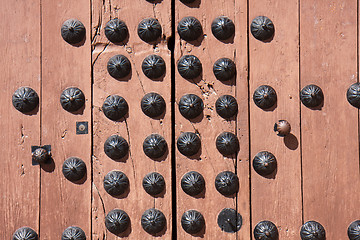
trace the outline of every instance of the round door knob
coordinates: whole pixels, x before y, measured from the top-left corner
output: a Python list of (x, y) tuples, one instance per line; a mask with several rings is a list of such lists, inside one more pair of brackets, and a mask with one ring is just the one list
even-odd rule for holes
[(40, 164), (45, 163), (50, 159), (50, 152), (48, 152), (45, 148), (39, 147), (32, 152), (32, 160)]
[(270, 86), (266, 85), (261, 85), (263, 86), (260, 86), (254, 91), (253, 98), (254, 103), (260, 108), (263, 109), (268, 109), (272, 107), (276, 104), (277, 100), (277, 95), (274, 89)]
[(177, 147), (180, 153), (186, 156), (192, 156), (196, 154), (200, 150), (201, 146), (201, 141), (197, 134), (190, 132), (185, 132), (181, 134), (180, 135), (177, 140)]
[(221, 81), (227, 81), (231, 79), (235, 76), (236, 68), (235, 64), (231, 59), (227, 58), (221, 58), (216, 61), (213, 66), (213, 72), (216, 78)]
[(255, 240), (278, 240), (279, 234), (278, 235), (278, 230), (275, 224), (270, 221), (261, 221), (255, 226), (254, 231), (254, 236)]
[(113, 209), (106, 215), (105, 220), (105, 225), (108, 230), (112, 233), (115, 234), (119, 234), (125, 232), (128, 228), (130, 224), (130, 219), (128, 215), (125, 211), (118, 209)]
[(283, 137), (289, 135), (291, 130), (291, 126), (288, 121), (284, 120), (279, 120), (279, 121), (275, 123), (274, 127), (274, 131), (278, 134), (276, 135)]
[(60, 97), (60, 102), (64, 110), (68, 111), (69, 112), (74, 112), (78, 110), (84, 106), (85, 102), (85, 97), (83, 93), (79, 88), (73, 87), (69, 87), (63, 91)]
[(153, 208), (146, 210), (143, 214), (141, 218), (141, 223), (142, 227), (147, 233), (152, 234), (156, 234), (162, 231), (164, 228), (166, 224), (166, 219), (164, 215), (160, 210)]
[(38, 234), (32, 229), (28, 227), (22, 227), (18, 229), (17, 229), (13, 235), (12, 238), (12, 240), (38, 240)]
[(300, 99), (301, 101), (305, 106), (310, 108), (319, 106), (323, 102), (324, 98), (323, 92), (322, 92), (321, 88), (315, 85), (311, 84), (312, 85), (308, 85), (303, 88), (300, 93)]
[(111, 95), (107, 97), (102, 106), (102, 110), (104, 114), (107, 118), (111, 120), (116, 121), (122, 118), (128, 113), (128, 108), (129, 110), (128, 104), (124, 98), (120, 96), (116, 95)]
[(218, 192), (225, 196), (229, 196), (234, 194), (238, 192), (239, 186), (239, 180), (237, 176), (237, 175), (232, 172), (228, 171), (225, 171), (218, 174), (215, 179), (215, 186)]
[(203, 216), (199, 211), (195, 210), (188, 210), (182, 215), (181, 220), (181, 224), (184, 231), (190, 234), (195, 234), (201, 231), (205, 225), (205, 221)]
[(354, 83), (348, 88), (347, 93), (347, 99), (349, 103), (353, 106), (357, 108), (360, 108), (360, 83)]
[(106, 155), (110, 158), (114, 160), (117, 160), (121, 159), (126, 156), (129, 150), (129, 146), (127, 142), (123, 137), (116, 135), (112, 135), (105, 141), (104, 146), (104, 151)]
[(165, 187), (165, 181), (162, 175), (156, 172), (150, 172), (152, 173), (148, 173), (143, 179), (143, 180), (142, 184), (145, 191), (150, 195), (154, 196), (159, 194), (164, 191)]
[(205, 187), (205, 181), (203, 177), (200, 173), (194, 171), (190, 171), (183, 176), (181, 180), (181, 187), (183, 191), (187, 194), (191, 196), (195, 196), (199, 194), (204, 191)]
[(256, 154), (256, 155), (253, 160), (253, 167), (254, 169), (259, 175), (264, 176), (270, 175), (270, 174), (274, 172), (277, 166), (277, 161), (274, 155), (271, 153), (267, 151), (263, 151)]
[(75, 226), (71, 226), (64, 230), (64, 232), (62, 234), (61, 240), (86, 240), (86, 236), (84, 231), (79, 227)]
[(239, 149), (239, 142), (237, 138), (233, 133), (229, 132), (223, 132), (217, 137), (216, 142), (216, 147), (221, 154), (224, 155), (231, 155), (236, 154)]
[(348, 233), (349, 240), (360, 240), (360, 220), (357, 220), (353, 222), (349, 225), (347, 233)]
[(183, 40), (188, 41), (193, 41), (197, 39), (201, 36), (203, 32), (201, 24), (197, 18), (189, 16), (183, 18), (179, 21), (177, 29), (178, 33)]
[(86, 32), (84, 25), (79, 20), (75, 19), (67, 19), (63, 24), (61, 28), (61, 35), (62, 37), (67, 43), (72, 44), (76, 44), (82, 42), (85, 36)]
[(165, 74), (166, 67), (163, 58), (157, 55), (149, 55), (143, 60), (142, 65), (142, 70), (145, 75), (146, 76), (151, 79), (157, 79), (161, 77)]
[(165, 100), (163, 98), (160, 94), (151, 92), (153, 93), (149, 93), (144, 96), (141, 101), (141, 108), (144, 114), (152, 118), (157, 117), (163, 114), (165, 110), (166, 106)]
[(221, 16), (214, 19), (211, 25), (211, 29), (214, 36), (219, 40), (225, 40), (233, 36), (235, 32), (235, 26), (232, 20), (227, 17), (223, 16)]
[(129, 187), (129, 182), (128, 178), (123, 172), (114, 170), (107, 173), (108, 174), (104, 177), (103, 184), (104, 188), (109, 195), (114, 196), (119, 196), (125, 193), (126, 191)]
[(146, 138), (143, 143), (143, 150), (146, 155), (150, 158), (154, 159), (159, 158), (163, 156), (167, 150), (167, 144), (165, 140), (161, 135), (157, 134), (152, 134), (147, 137)]
[(108, 72), (113, 78), (118, 79), (122, 79), (129, 75), (131, 71), (131, 64), (127, 57), (126, 57), (123, 55), (115, 55), (108, 60), (107, 66), (107, 70)]
[(122, 21), (116, 18), (114, 19), (112, 19), (106, 23), (105, 28), (104, 26), (105, 35), (110, 42), (116, 43), (120, 43), (124, 41), (128, 36), (128, 29), (125, 23), (125, 22)]
[(202, 65), (200, 61), (196, 56), (192, 55), (185, 55), (179, 59), (177, 66), (178, 70), (178, 71), (181, 76), (186, 79), (193, 79), (199, 77), (202, 72)]
[(23, 113), (31, 112), (33, 110), (37, 107), (39, 103), (39, 99), (38, 95), (32, 88), (28, 87), (21, 87), (15, 91), (12, 97), (12, 103), (15, 108), (19, 111)]
[(265, 41), (270, 39), (273, 37), (274, 31), (275, 31), (273, 22), (267, 17), (265, 16), (259, 16), (255, 18), (254, 18), (251, 24), (251, 32), (253, 36), (257, 39), (261, 41)]
[(148, 19), (144, 19), (139, 23), (137, 31), (140, 38), (142, 40), (145, 42), (150, 43), (155, 41), (161, 36), (162, 32), (162, 28), (160, 24), (157, 19), (151, 18), (146, 18)]
[(236, 115), (238, 111), (238, 105), (236, 100), (233, 96), (229, 95), (223, 95), (218, 98), (215, 104), (217, 114), (221, 116), (222, 118), (227, 119), (232, 117)]
[(75, 157), (71, 157), (67, 159), (66, 159), (63, 164), (62, 170), (64, 177), (70, 181), (77, 181), (81, 179), (85, 176), (86, 172), (86, 164), (79, 158)]
[(218, 225), (222, 231), (228, 232), (229, 233), (233, 233), (239, 231), (242, 225), (242, 217), (236, 210), (229, 208), (224, 208), (219, 214), (217, 219)]
[(326, 239), (325, 234), (325, 230), (321, 224), (315, 221), (308, 221), (301, 227), (300, 234), (302, 240), (314, 239), (315, 240), (324, 240)]
[(203, 112), (204, 106), (203, 102), (201, 98), (194, 94), (187, 94), (183, 96), (182, 96), (179, 102), (179, 110), (181, 114), (181, 115), (187, 119), (192, 119), (197, 117)]

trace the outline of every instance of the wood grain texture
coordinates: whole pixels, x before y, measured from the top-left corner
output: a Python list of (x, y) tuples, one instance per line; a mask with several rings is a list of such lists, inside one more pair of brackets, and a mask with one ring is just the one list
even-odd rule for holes
[[(82, 0), (78, 1), (62, 0), (54, 2), (49, 0), (43, 0), (42, 5), (42, 74), (43, 78), (42, 85), (43, 92), (42, 111), (42, 143), (51, 145), (54, 164), (47, 166), (41, 174), (41, 239), (59, 239), (63, 231), (70, 226), (78, 226), (84, 230), (88, 238), (90, 238), (91, 218), (91, 133), (83, 135), (76, 135), (76, 121), (87, 121), (91, 130), (91, 72), (90, 23), (90, 1)], [(84, 43), (77, 47), (67, 43), (61, 38), (60, 30), (64, 21), (71, 18), (79, 19), (86, 27), (86, 38)], [(82, 90), (86, 98), (85, 107), (74, 114), (66, 111), (60, 105), (60, 96), (63, 90), (69, 87), (77, 87)], [(78, 157), (86, 163), (87, 171), (86, 177), (77, 183), (72, 183), (63, 176), (62, 169), (63, 162), (70, 157)]]
[(23, 226), (28, 226), (39, 232), (39, 201), (40, 171), (39, 166), (32, 166), (31, 153), (31, 145), (40, 145), (40, 109), (36, 109), (29, 114), (24, 114), (16, 110), (12, 104), (12, 96), (16, 89), (23, 86), (30, 87), (36, 91), (40, 97), (40, 85), (41, 81), (40, 74), (40, 20), (39, 16), (40, 10), (40, 1), (27, 2), (23, 1), (2, 1), (0, 12), (1, 27), (0, 32), (0, 43), (3, 55), (0, 60), (0, 68), (2, 75), (0, 83), (0, 126), (1, 132), (0, 139), (2, 143), (0, 150), (2, 173), (0, 179), (0, 234), (3, 239), (10, 239), (15, 230)]
[(321, 87), (324, 93), (325, 100), (321, 110), (313, 110), (301, 105), (301, 120), (303, 167), (304, 215), (304, 221), (313, 220), (317, 221), (325, 227), (327, 239), (347, 239), (347, 228), (351, 222), (360, 218), (359, 211), (353, 211), (358, 208), (360, 200), (358, 121), (358, 110), (347, 102), (346, 93), (349, 86), (358, 80), (357, 51), (357, 1), (344, 1), (322, 2), (307, 0), (301, 2), (301, 19), (300, 23), (301, 37), (301, 87), (311, 84), (315, 84)]
[[(93, 239), (118, 239), (118, 237), (108, 231), (105, 226), (104, 219), (107, 213), (116, 208), (124, 210), (129, 216), (131, 220), (131, 227), (120, 236), (125, 239), (171, 239), (172, 213), (171, 158), (171, 54), (167, 47), (167, 40), (171, 34), (171, 1), (164, 1), (154, 4), (141, 0), (132, 1), (131, 0), (106, 2), (100, 1), (93, 1), (93, 26), (93, 74), (94, 83), (93, 94), (94, 98), (93, 173), (93, 202), (92, 209)], [(118, 198), (114, 198), (103, 189), (103, 178), (110, 170), (119, 170), (126, 174), (130, 183), (130, 191)], [(163, 36), (156, 46), (143, 42), (137, 34), (137, 26), (142, 19), (151, 17), (158, 19), (162, 27)], [(150, 235), (142, 229), (140, 221), (143, 212), (150, 208), (156, 208), (163, 212), (166, 218), (166, 229), (156, 236)], [(106, 118), (101, 108), (106, 97), (115, 94), (124, 97), (129, 106), (129, 113), (119, 121), (112, 121)], [(113, 134), (117, 134), (123, 137), (128, 141), (130, 148), (130, 154), (121, 161), (115, 161), (106, 156), (103, 146), (106, 139)], [(117, 45), (110, 43), (106, 38), (104, 32), (105, 23), (114, 18), (119, 18), (125, 22), (129, 31), (129, 38), (124, 45)], [(152, 81), (142, 73), (141, 65), (144, 58), (152, 54), (160, 55), (166, 63), (166, 73), (162, 81)], [(165, 114), (153, 119), (146, 116), (141, 110), (140, 103), (143, 96), (150, 92), (155, 92), (160, 94), (166, 102), (166, 109)], [(164, 137), (168, 145), (168, 151), (159, 161), (150, 159), (143, 152), (143, 140), (152, 133), (158, 133)], [(123, 54), (130, 60), (132, 71), (127, 80), (116, 80), (109, 75), (106, 68), (109, 58), (118, 54)], [(142, 185), (143, 176), (151, 172), (157, 172), (163, 175), (166, 183), (166, 190), (155, 198), (146, 193)]]
[[(273, 21), (275, 28), (274, 38), (269, 42), (263, 42), (255, 39), (249, 32), (250, 98), (252, 98), (255, 89), (261, 85), (271, 85), (277, 93), (277, 106), (273, 109), (266, 112), (255, 105), (252, 99), (250, 99), (250, 126), (251, 150), (251, 160), (259, 151), (268, 151), (274, 154), (277, 159), (277, 171), (275, 175), (267, 178), (258, 175), (252, 167), (251, 178), (251, 190), (252, 226), (263, 220), (268, 220), (277, 225), (280, 239), (297, 239), (302, 222), (301, 179), (300, 128), (299, 77), (299, 60), (298, 1), (279, 2), (267, 1), (250, 1), (249, 6), (249, 25), (256, 16), (267, 16)], [(275, 122), (283, 119), (287, 120), (291, 125), (291, 135), (284, 138), (280, 137), (273, 131)]]

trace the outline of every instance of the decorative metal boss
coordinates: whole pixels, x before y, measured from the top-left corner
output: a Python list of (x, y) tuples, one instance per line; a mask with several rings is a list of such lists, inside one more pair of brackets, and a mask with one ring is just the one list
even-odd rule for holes
[(235, 134), (234, 134), (230, 132), (224, 132), (220, 134), (219, 134), (217, 138), (216, 139), (216, 147), (221, 154), (224, 155), (231, 155), (236, 154), (239, 149), (239, 143), (238, 139)]
[(228, 171), (223, 171), (216, 176), (215, 181), (215, 186), (218, 192), (225, 196), (229, 196), (234, 194), (238, 192), (239, 186), (239, 180), (237, 176), (237, 175), (232, 172)]
[(197, 39), (201, 36), (203, 32), (201, 24), (197, 18), (190, 16), (182, 18), (180, 21), (179, 21), (177, 29), (178, 33), (183, 40), (188, 41), (193, 41)]
[(193, 119), (197, 117), (203, 112), (204, 106), (203, 102), (201, 98), (194, 94), (187, 94), (183, 96), (182, 96), (178, 104), (181, 115), (187, 119)]
[(213, 72), (216, 78), (221, 81), (226, 81), (230, 80), (235, 76), (236, 68), (235, 64), (231, 59), (227, 58), (221, 58), (216, 61), (213, 66)]
[(203, 177), (200, 173), (194, 171), (190, 171), (183, 176), (181, 180), (181, 187), (183, 191), (187, 194), (191, 196), (195, 196), (201, 193), (205, 188), (205, 181)]
[(291, 126), (288, 121), (284, 120), (278, 120), (274, 125), (274, 130), (277, 134), (279, 136), (283, 137), (289, 135), (291, 131)]
[(106, 155), (110, 158), (114, 160), (117, 160), (121, 159), (126, 156), (129, 150), (129, 146), (126, 140), (122, 137), (118, 135), (113, 135), (108, 138), (107, 139), (104, 144), (104, 151)]
[(61, 28), (61, 35), (62, 37), (67, 43), (72, 44), (77, 44), (83, 41), (84, 37), (85, 37), (86, 31), (84, 25), (79, 20), (75, 19), (67, 19), (63, 24)]
[(86, 240), (86, 236), (84, 231), (79, 227), (75, 226), (71, 226), (64, 230), (64, 232), (62, 234), (61, 240)]
[(102, 106), (102, 110), (105, 116), (111, 120), (116, 121), (124, 117), (128, 112), (129, 107), (126, 101), (123, 97), (116, 95), (111, 95), (107, 97)]
[(326, 239), (325, 234), (325, 230), (321, 224), (315, 221), (308, 221), (301, 227), (300, 234), (301, 239), (304, 240), (314, 239), (315, 240), (324, 240)]
[(126, 57), (123, 55), (115, 55), (108, 60), (107, 66), (107, 70), (108, 72), (113, 78), (118, 79), (122, 79), (129, 75), (131, 71), (131, 64), (127, 57)]
[(267, 151), (262, 151), (257, 154), (256, 155), (253, 160), (253, 167), (254, 169), (259, 175), (264, 176), (265, 176), (269, 175), (274, 172), (277, 166), (277, 162), (275, 156), (271, 153)]
[(146, 210), (143, 214), (141, 218), (141, 223), (142, 227), (147, 233), (152, 234), (156, 234), (162, 231), (164, 228), (166, 224), (166, 219), (164, 215), (160, 210), (153, 208)]
[(217, 219), (218, 225), (222, 231), (233, 233), (239, 231), (242, 225), (242, 217), (236, 210), (229, 208), (224, 208), (219, 214)]
[(165, 62), (162, 57), (161, 57), (157, 55), (149, 55), (143, 60), (142, 65), (142, 70), (145, 75), (146, 76), (151, 79), (157, 79), (161, 77), (165, 74), (166, 68)]
[(152, 134), (147, 137), (146, 138), (143, 143), (143, 150), (146, 155), (150, 158), (154, 159), (159, 158), (163, 156), (167, 150), (167, 144), (165, 140), (161, 135), (157, 134)]
[(64, 161), (62, 169), (63, 174), (67, 180), (68, 179), (70, 181), (77, 181), (81, 179), (85, 176), (86, 172), (86, 165), (80, 158), (74, 157), (70, 157)]
[(186, 156), (192, 156), (196, 154), (200, 150), (201, 146), (201, 141), (197, 134), (190, 132), (185, 132), (181, 134), (180, 135), (177, 140), (177, 147), (180, 153)]
[(189, 233), (190, 234), (195, 234), (201, 231), (205, 225), (205, 221), (203, 216), (199, 211), (195, 210), (189, 210), (185, 212), (184, 213), (181, 218), (181, 225), (185, 232)]
[(74, 112), (78, 110), (84, 106), (85, 102), (85, 97), (83, 93), (79, 88), (75, 87), (69, 87), (63, 91), (60, 97), (60, 102), (64, 110), (65, 110), (69, 112)]
[(110, 41), (114, 43), (120, 43), (124, 41), (128, 36), (128, 29), (124, 21), (123, 21), (116, 18), (114, 19), (112, 19), (106, 23), (105, 28), (104, 27), (105, 34), (109, 41)]
[(236, 115), (238, 111), (238, 105), (236, 100), (233, 96), (229, 95), (221, 95), (217, 100), (215, 104), (217, 114), (223, 118), (227, 119), (232, 117)]
[(164, 113), (166, 106), (166, 105), (165, 101), (161, 95), (157, 93), (151, 92), (152, 93), (148, 93), (142, 98), (141, 103), (141, 108), (144, 114), (151, 118), (158, 117)]
[(39, 103), (39, 99), (38, 95), (32, 88), (28, 87), (19, 87), (14, 93), (12, 97), (12, 103), (15, 108), (19, 111), (23, 113), (31, 112), (33, 110), (37, 107)]
[(254, 18), (250, 26), (252, 35), (257, 39), (261, 41), (265, 41), (271, 39), (273, 36), (275, 30), (273, 22), (267, 17), (265, 16), (257, 16), (259, 17)]
[(360, 220), (357, 220), (353, 222), (349, 225), (347, 233), (348, 233), (348, 236), (350, 240), (360, 240)]
[(103, 184), (104, 188), (109, 195), (114, 196), (119, 196), (125, 193), (125, 192), (129, 187), (129, 182), (128, 178), (123, 172), (114, 170), (107, 173), (108, 174), (104, 177)]
[(148, 173), (143, 179), (143, 180), (142, 184), (145, 191), (149, 194), (153, 196), (157, 195), (164, 191), (165, 187), (165, 182), (164, 177), (160, 174), (156, 172), (150, 172), (152, 173)]
[(235, 31), (235, 26), (232, 20), (225, 16), (220, 16), (216, 18), (215, 18), (212, 23), (211, 25), (211, 29), (214, 36), (219, 40), (224, 40), (228, 39), (234, 35)]
[(275, 224), (270, 221), (261, 221), (255, 226), (254, 231), (254, 236), (255, 240), (278, 240), (279, 234), (278, 235), (278, 230)]
[(130, 219), (128, 215), (125, 211), (118, 209), (113, 209), (106, 215), (105, 220), (105, 225), (108, 230), (112, 233), (114, 234), (118, 234), (122, 233), (127, 230), (130, 224)]
[(312, 84), (310, 85), (308, 85), (303, 88), (300, 93), (300, 99), (303, 104), (307, 107), (312, 108), (312, 107), (316, 107), (322, 104), (324, 100), (324, 96), (321, 88), (316, 85)]
[(277, 95), (274, 89), (270, 86), (266, 85), (261, 85), (263, 86), (260, 86), (254, 91), (253, 98), (254, 103), (260, 108), (263, 109), (268, 109), (272, 107), (276, 104), (277, 100)]
[(153, 18), (147, 18), (145, 19), (144, 19), (139, 23), (137, 31), (140, 38), (142, 40), (148, 43), (154, 42), (155, 41), (161, 36), (162, 32), (162, 28), (158, 20), (157, 20)]
[(177, 66), (178, 70), (178, 71), (181, 76), (186, 79), (193, 79), (199, 77), (202, 72), (202, 65), (200, 61), (196, 56), (192, 55), (185, 55), (179, 59)]
[(360, 108), (360, 83), (354, 83), (348, 88), (347, 93), (347, 99), (349, 103), (353, 106), (357, 108)]
[(12, 238), (12, 240), (38, 240), (38, 235), (34, 230), (29, 227), (20, 227), (22, 228), (17, 229), (13, 235)]

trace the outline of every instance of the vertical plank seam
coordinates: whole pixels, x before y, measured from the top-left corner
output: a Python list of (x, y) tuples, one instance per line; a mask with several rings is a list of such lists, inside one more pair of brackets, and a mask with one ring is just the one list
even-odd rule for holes
[[(91, 135), (90, 140), (90, 162), (91, 168), (90, 175), (91, 173), (90, 180), (90, 239), (92, 240), (93, 238), (93, 221), (92, 223), (93, 215), (92, 207), (93, 205), (93, 193), (92, 189), (93, 183), (93, 145), (94, 147), (93, 140), (93, 135), (94, 137), (93, 130), (93, 108), (94, 104), (93, 87), (94, 82), (93, 75), (93, 66), (92, 41), (90, 44), (90, 62), (91, 66), (90, 71), (91, 84), (90, 93), (91, 100), (90, 115), (90, 122), (91, 120), (90, 127), (91, 125), (90, 131)], [(90, 39), (93, 39), (92, 32), (93, 27), (92, 18), (92, 14), (93, 0), (89, 0), (90, 7), (89, 5), (90, 11)]]
[[(357, 43), (357, 62), (356, 66), (357, 70), (357, 82), (359, 82), (359, 0), (357, 2), (357, 31), (356, 36), (357, 40), (356, 45)], [(360, 149), (360, 121), (359, 123), (360, 119), (359, 110), (358, 108), (358, 139), (359, 149)], [(359, 151), (358, 149), (359, 159), (359, 173), (360, 171), (360, 150)]]
[[(40, 98), (39, 103), (40, 101), (39, 108), (39, 116), (40, 120), (39, 133), (39, 145), (42, 146), (42, 102), (43, 104), (42, 98), (43, 94), (42, 93), (42, 82), (43, 70), (42, 51), (42, 0), (39, 0), (40, 20), (40, 42), (39, 40), (40, 48), (40, 75)], [(39, 198), (38, 205), (39, 203), (39, 208), (38, 213), (39, 211), (38, 222), (38, 235), (40, 239), (41, 237), (41, 171), (42, 173), (41, 168), (39, 164)]]

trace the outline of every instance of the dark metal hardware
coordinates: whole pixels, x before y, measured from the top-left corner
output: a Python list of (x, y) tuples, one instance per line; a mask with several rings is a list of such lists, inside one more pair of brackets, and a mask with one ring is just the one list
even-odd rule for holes
[(86, 165), (80, 158), (74, 157), (70, 157), (64, 161), (62, 169), (63, 174), (67, 180), (68, 179), (70, 181), (77, 181), (81, 179), (85, 176), (86, 172)]
[(231, 79), (235, 76), (236, 68), (235, 64), (231, 59), (227, 58), (221, 58), (216, 61), (213, 66), (213, 72), (216, 78), (221, 81), (227, 81)]
[(114, 234), (118, 234), (122, 233), (127, 230), (130, 224), (130, 219), (128, 215), (125, 211), (118, 209), (113, 209), (106, 215), (105, 220), (105, 225), (108, 230), (112, 233)]
[(115, 55), (108, 60), (107, 66), (107, 70), (108, 72), (113, 78), (118, 79), (122, 79), (129, 75), (131, 71), (131, 64), (127, 57), (126, 57), (123, 55)]
[(320, 87), (316, 86), (318, 85), (310, 84), (312, 85), (308, 85), (303, 88), (300, 93), (300, 99), (305, 106), (310, 108), (319, 106), (323, 101), (324, 100), (324, 96), (322, 91)]
[(104, 178), (103, 183), (104, 188), (109, 195), (113, 196), (119, 196), (125, 193), (125, 192), (129, 187), (129, 181), (127, 176), (122, 172), (113, 170), (108, 173), (107, 174)]
[(162, 28), (160, 24), (157, 19), (151, 18), (146, 18), (148, 19), (144, 19), (139, 23), (137, 31), (140, 38), (141, 39), (146, 42), (148, 43), (156, 41), (161, 35), (162, 33)]
[(196, 56), (192, 55), (184, 55), (184, 56), (180, 58), (177, 65), (178, 71), (181, 76), (186, 79), (193, 79), (199, 77), (202, 71), (202, 65), (200, 61)]
[(263, 109), (268, 109), (272, 107), (276, 104), (277, 100), (277, 95), (274, 89), (270, 86), (266, 85), (261, 85), (263, 86), (260, 86), (254, 91), (253, 98), (254, 103), (260, 108)]
[(232, 20), (225, 16), (220, 16), (216, 18), (215, 18), (212, 23), (211, 25), (211, 29), (214, 36), (219, 40), (225, 40), (233, 36), (235, 32), (235, 26)]
[(261, 221), (255, 226), (254, 231), (254, 236), (255, 240), (278, 240), (279, 234), (278, 235), (278, 230), (275, 224), (270, 221)]
[(275, 123), (274, 127), (274, 131), (278, 134), (276, 135), (283, 137), (289, 135), (291, 130), (291, 126), (288, 121), (284, 120), (279, 120), (279, 121)]
[(347, 233), (348, 233), (349, 240), (360, 240), (360, 220), (357, 220), (353, 222), (349, 225)]
[(149, 55), (143, 60), (142, 65), (142, 70), (145, 75), (146, 76), (151, 79), (157, 79), (161, 77), (165, 74), (166, 68), (165, 62), (162, 57), (161, 57), (157, 55)]
[(179, 110), (182, 116), (188, 119), (192, 119), (197, 117), (203, 112), (204, 106), (203, 102), (201, 98), (194, 94), (187, 94), (183, 96), (182, 96), (179, 102)]
[(201, 193), (205, 188), (205, 181), (203, 177), (200, 173), (194, 171), (190, 171), (183, 176), (181, 180), (181, 187), (183, 191), (187, 194), (191, 196), (195, 196)]
[(152, 118), (157, 117), (164, 113), (166, 106), (165, 100), (163, 98), (160, 94), (152, 92), (153, 93), (149, 93), (144, 96), (141, 101), (141, 108), (144, 114)]
[(182, 227), (185, 231), (186, 232), (190, 234), (195, 234), (201, 231), (205, 225), (205, 221), (203, 216), (199, 211), (195, 210), (188, 210), (182, 215), (181, 219), (181, 223)]
[(218, 192), (225, 196), (229, 196), (234, 194), (238, 192), (239, 188), (239, 180), (237, 176), (237, 175), (232, 172), (228, 171), (223, 171), (216, 176), (215, 181), (215, 186)]
[(261, 41), (265, 41), (270, 39), (273, 37), (274, 31), (275, 31), (273, 22), (267, 17), (265, 16), (259, 16), (255, 18), (254, 18), (251, 24), (251, 32), (253, 36), (257, 39)]
[(108, 138), (107, 139), (104, 144), (104, 151), (106, 155), (110, 158), (114, 160), (117, 160), (121, 159), (126, 156), (129, 150), (129, 146), (126, 140), (122, 137), (118, 135), (113, 135)]
[(195, 0), (180, 0), (181, 2), (187, 4), (195, 2)]
[(85, 36), (86, 32), (86, 30), (83, 24), (79, 20), (75, 19), (67, 19), (63, 24), (61, 28), (61, 33), (62, 37), (67, 43), (72, 44), (76, 44), (82, 42)]
[(165, 187), (165, 181), (162, 175), (156, 172), (150, 172), (152, 173), (148, 173), (143, 179), (143, 180), (142, 184), (145, 191), (149, 194), (153, 196), (157, 195), (164, 191)]
[(15, 108), (19, 111), (23, 113), (25, 113), (29, 112), (33, 110), (37, 107), (39, 103), (39, 99), (38, 95), (32, 88), (28, 87), (19, 87), (14, 93), (12, 97), (12, 103)]
[(76, 122), (76, 134), (80, 135), (84, 134), (88, 134), (88, 122), (86, 121), (82, 122)]
[(167, 150), (167, 144), (165, 140), (161, 135), (157, 134), (151, 134), (144, 140), (143, 145), (143, 150), (146, 155), (150, 158), (155, 159), (163, 156)]
[(51, 156), (51, 145), (45, 145), (43, 146), (31, 146), (32, 158), (32, 165), (36, 165), (46, 163), (50, 160)]
[(231, 155), (236, 154), (239, 149), (239, 142), (237, 138), (233, 133), (229, 132), (223, 132), (217, 137), (216, 142), (216, 147), (221, 154), (226, 155)]
[(357, 108), (360, 108), (360, 83), (354, 83), (348, 88), (347, 93), (347, 99), (349, 103), (353, 106)]
[(325, 230), (321, 224), (315, 221), (308, 221), (301, 227), (300, 234), (302, 240), (325, 240), (326, 238)]
[(186, 156), (192, 156), (194, 155), (200, 150), (201, 146), (201, 141), (197, 134), (190, 132), (185, 132), (181, 134), (180, 135), (177, 140), (177, 147), (180, 153)]
[(263, 151), (256, 154), (256, 155), (253, 160), (253, 167), (254, 169), (259, 175), (264, 176), (270, 175), (270, 174), (274, 172), (277, 166), (277, 161), (274, 155), (271, 153), (267, 151)]
[(221, 230), (229, 233), (233, 233), (239, 231), (242, 225), (242, 216), (233, 209), (229, 208), (224, 208), (219, 214), (217, 219), (218, 225), (221, 229)]
[(232, 117), (236, 115), (238, 111), (238, 105), (236, 100), (233, 96), (229, 95), (223, 95), (218, 98), (215, 104), (216, 108), (216, 112), (223, 118), (227, 119)]
[(12, 240), (38, 240), (38, 235), (34, 230), (29, 227), (22, 227), (18, 229), (17, 229), (13, 235)]
[(128, 104), (124, 98), (120, 96), (116, 95), (111, 95), (107, 97), (102, 106), (102, 110), (105, 116), (111, 120), (116, 121), (122, 118), (128, 113), (128, 108), (129, 110)]
[(147, 233), (152, 234), (156, 234), (162, 231), (164, 228), (166, 224), (166, 219), (164, 215), (160, 210), (153, 208), (146, 210), (143, 214), (141, 218), (141, 223), (142, 227)]
[(201, 24), (197, 18), (189, 16), (181, 19), (178, 24), (177, 29), (178, 33), (183, 40), (188, 41), (193, 41), (197, 39), (201, 36), (203, 32)]
[(60, 97), (60, 102), (64, 110), (71, 112), (77, 111), (78, 110), (84, 106), (85, 102), (85, 97), (83, 93), (79, 88), (75, 87), (69, 87), (63, 91)]
[(128, 29), (126, 25), (123, 21), (116, 18), (107, 22), (104, 28), (105, 34), (109, 41), (113, 42), (114, 43), (120, 43), (124, 41), (128, 36)]
[(84, 231), (79, 227), (75, 226), (71, 226), (66, 229), (65, 230), (62, 234), (62, 236), (61, 240), (86, 240), (86, 236)]

